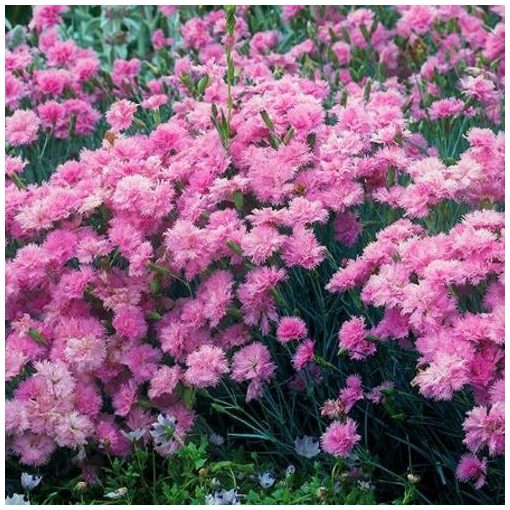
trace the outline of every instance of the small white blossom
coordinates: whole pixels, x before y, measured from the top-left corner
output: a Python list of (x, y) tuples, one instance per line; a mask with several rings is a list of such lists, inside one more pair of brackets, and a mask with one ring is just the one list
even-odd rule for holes
[(31, 490), (38, 486), (42, 479), (42, 476), (31, 475), (25, 472), (21, 474), (21, 484), (24, 490)]
[(85, 449), (82, 445), (78, 450), (77, 454), (73, 457), (73, 461), (76, 462), (80, 462), (84, 461), (87, 457)]
[(128, 490), (126, 487), (120, 487), (119, 489), (106, 493), (104, 496), (109, 499), (118, 499), (122, 497), (127, 494)]
[(121, 431), (121, 432), (124, 436), (130, 440), (130, 441), (135, 442), (139, 440), (144, 436), (147, 431), (145, 428), (138, 428), (140, 429), (136, 429), (129, 431), (131, 432)]
[(208, 505), (240, 505), (240, 499), (236, 489), (232, 489), (228, 491), (223, 490), (217, 491), (213, 494), (209, 494), (205, 496), (205, 503)]
[(363, 490), (367, 490), (367, 491), (372, 489), (372, 485), (369, 481), (365, 481), (359, 480), (358, 483), (358, 487)]
[(259, 482), (261, 486), (265, 489), (269, 488), (273, 486), (275, 482), (275, 479), (273, 475), (269, 472), (259, 473), (258, 478)]
[(303, 436), (295, 439), (294, 444), (296, 453), (301, 456), (305, 457), (309, 459), (317, 456), (320, 452), (319, 441), (317, 438), (309, 436)]
[(296, 470), (295, 466), (291, 464), (286, 468), (285, 475), (287, 477), (291, 475), (295, 474)]
[(181, 447), (182, 443), (175, 433), (176, 429), (177, 421), (175, 417), (163, 414), (159, 414), (157, 421), (151, 427), (150, 433), (153, 439), (155, 449), (161, 456), (166, 456), (172, 453)]
[(216, 446), (220, 446), (224, 444), (226, 442), (225, 441), (224, 437), (220, 435), (215, 433), (212, 433), (209, 435), (209, 439), (210, 443)]
[(25, 499), (25, 495), (21, 494), (16, 494), (16, 493), (11, 496), (6, 498), (5, 501), (5, 505), (30, 505), (30, 501), (27, 499)]

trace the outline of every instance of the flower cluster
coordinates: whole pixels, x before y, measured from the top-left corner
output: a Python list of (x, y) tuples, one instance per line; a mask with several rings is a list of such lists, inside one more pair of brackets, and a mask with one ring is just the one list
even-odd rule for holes
[[(340, 326), (337, 351), (358, 363), (378, 355), (379, 344), (393, 340), (420, 355), (413, 383), (423, 398), (447, 401), (464, 388), (472, 391), (476, 404), (464, 420), (466, 455), (458, 463), (457, 479), (484, 485), (487, 459), (504, 451), (504, 213), (504, 134), (487, 127), (499, 124), (504, 76), (504, 22), (488, 28), (481, 8), (416, 6), (396, 8), (393, 28), (379, 22), (373, 9), (357, 8), (343, 14), (331, 6), (315, 13), (315, 33), (288, 48), (279, 30), (251, 32), (247, 7), (238, 7), (233, 28), (228, 26), (221, 8), (185, 20), (176, 42), (163, 27), (153, 32), (148, 60), (116, 58), (109, 70), (102, 67), (97, 53), (63, 37), (58, 28), (69, 11), (63, 7), (36, 7), (27, 34), (7, 33), (6, 78), (6, 233), (11, 249), (6, 265), (7, 320), (6, 377), (13, 390), (6, 404), (7, 447), (26, 465), (41, 466), (60, 447), (76, 451), (76, 463), (86, 468), (91, 447), (115, 456), (126, 456), (138, 440), (167, 456), (180, 447), (195, 424), (195, 401), (224, 385), (242, 390), (247, 403), (260, 398), (279, 375), (282, 349), (297, 376), (307, 369), (319, 382), (322, 361), (317, 347), (324, 341), (297, 312), (283, 311), (281, 290), (299, 271), (316, 275), (328, 260), (340, 269), (318, 285), (335, 294), (362, 289), (359, 310)], [(337, 396), (322, 403), (322, 416), (332, 421), (318, 440), (295, 444), (310, 459), (321, 451), (346, 459), (361, 440), (362, 429), (350, 415), (360, 400), (379, 405), (393, 386), (392, 380), (367, 389), (358, 375), (350, 375)], [(27, 185), (23, 180), (42, 133), (60, 140), (99, 134), (96, 144), (57, 164), (47, 181)], [(462, 147), (435, 146), (433, 133), (443, 135), (457, 121), (471, 126), (454, 139)], [(460, 222), (438, 232), (432, 215), (448, 215), (453, 205), (466, 213)], [(369, 244), (364, 241), (365, 226), (378, 222), (383, 206), (392, 212)], [(353, 64), (361, 53), (374, 60), (371, 78), (363, 77)], [(309, 8), (285, 6), (283, 20), (291, 24)], [(358, 252), (359, 257), (335, 261), (331, 245)], [(367, 306), (382, 308), (384, 318), (374, 325)], [(178, 8), (161, 6), (159, 17), (177, 16)], [(453, 74), (457, 78), (455, 93), (443, 91)], [(171, 102), (171, 115), (162, 119), (162, 107)], [(503, 10), (495, 7), (490, 14), (500, 20)], [(314, 58), (321, 63), (320, 70), (309, 65)]]

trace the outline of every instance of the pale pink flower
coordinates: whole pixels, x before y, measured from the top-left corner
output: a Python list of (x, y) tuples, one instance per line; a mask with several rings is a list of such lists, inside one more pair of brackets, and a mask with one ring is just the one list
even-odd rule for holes
[(184, 379), (189, 385), (201, 388), (217, 386), (223, 375), (229, 371), (228, 364), (223, 350), (212, 346), (204, 345), (187, 357), (186, 362), (188, 367), (184, 374)]
[(344, 322), (339, 332), (339, 347), (346, 350), (351, 358), (355, 360), (361, 360), (374, 354), (376, 350), (374, 343), (366, 339), (367, 335), (367, 332), (364, 318), (356, 317)]
[(487, 447), (491, 456), (504, 454), (504, 429), (505, 425), (504, 404), (496, 403), (489, 408), (482, 406), (476, 407), (467, 413), (467, 417), (463, 424), (466, 435), (464, 442), (470, 450), (476, 453)]
[(148, 395), (151, 400), (166, 394), (171, 395), (177, 387), (177, 385), (181, 378), (181, 368), (177, 365), (171, 367), (164, 365), (162, 365), (151, 380)]
[(269, 380), (273, 375), (276, 368), (275, 364), (271, 361), (271, 356), (267, 347), (259, 342), (254, 342), (238, 351), (234, 356), (232, 362), (232, 379), (239, 382), (254, 380), (265, 381)]
[(40, 123), (38, 116), (32, 110), (16, 110), (12, 116), (6, 118), (6, 125), (5, 132), (6, 140), (13, 146), (27, 145), (33, 142), (37, 139), (37, 135)]
[(116, 131), (122, 131), (128, 129), (131, 125), (138, 106), (130, 101), (123, 99), (112, 104), (106, 115), (106, 119), (112, 128)]

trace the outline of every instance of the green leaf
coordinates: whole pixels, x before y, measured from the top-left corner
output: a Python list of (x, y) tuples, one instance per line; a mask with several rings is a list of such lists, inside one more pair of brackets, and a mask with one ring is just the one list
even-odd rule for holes
[(207, 74), (200, 78), (196, 86), (197, 94), (201, 97), (210, 83), (209, 77)]
[(236, 208), (238, 211), (242, 211), (244, 203), (244, 197), (241, 191), (237, 190), (233, 192), (233, 198), (234, 204)]
[(228, 240), (227, 242), (226, 240), (226, 245), (234, 252), (237, 254), (242, 256), (243, 254), (243, 252), (240, 246), (236, 243), (230, 240)]
[(268, 129), (272, 132), (275, 130), (274, 125), (269, 116), (269, 115), (266, 110), (262, 110), (260, 113), (261, 116), (264, 122)]
[(234, 5), (227, 5), (226, 7), (225, 5), (226, 20), (226, 24), (227, 34), (231, 37), (233, 36), (235, 25), (236, 20), (235, 18), (236, 6)]
[(13, 49), (19, 46), (25, 42), (25, 36), (23, 28), (21, 25), (16, 25), (10, 32), (10, 39), (8, 44), (8, 48)]
[(386, 187), (388, 187), (388, 188), (394, 185), (395, 183), (395, 169), (393, 166), (389, 166), (387, 173), (386, 180)]
[(28, 331), (29, 336), (33, 339), (39, 344), (44, 346), (48, 346), (48, 342), (44, 337), (40, 331), (32, 327), (30, 327)]

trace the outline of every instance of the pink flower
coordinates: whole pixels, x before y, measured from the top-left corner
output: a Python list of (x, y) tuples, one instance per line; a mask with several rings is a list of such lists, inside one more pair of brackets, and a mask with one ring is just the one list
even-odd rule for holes
[(146, 344), (132, 346), (128, 351), (124, 353), (121, 360), (130, 370), (133, 376), (134, 380), (138, 383), (152, 379), (157, 370), (159, 364), (161, 360), (161, 353), (159, 349)]
[(167, 123), (158, 125), (158, 127), (151, 133), (150, 137), (157, 149), (163, 153), (180, 147), (184, 140), (182, 127), (175, 122), (169, 122)]
[(346, 387), (340, 391), (340, 400), (345, 410), (345, 414), (349, 412), (355, 404), (355, 403), (364, 398), (364, 392), (362, 388), (362, 381), (360, 375), (352, 375), (347, 378), (346, 383)]
[(155, 110), (159, 108), (168, 102), (168, 96), (165, 94), (153, 94), (147, 98), (142, 101), (141, 106), (146, 109)]
[(131, 125), (138, 106), (130, 101), (123, 99), (112, 104), (106, 115), (106, 119), (115, 131), (120, 131), (128, 129)]
[(351, 57), (351, 49), (348, 43), (342, 41), (338, 41), (333, 44), (331, 48), (337, 58), (340, 65), (347, 65)]
[(306, 6), (300, 5), (286, 5), (282, 6), (282, 11), (284, 21), (287, 23), (291, 20), (290, 19), (298, 15)]
[(265, 225), (255, 227), (243, 237), (241, 247), (244, 253), (251, 258), (254, 263), (259, 265), (264, 262), (280, 248), (284, 241), (285, 237), (280, 234), (276, 229)]
[(144, 315), (141, 309), (135, 306), (129, 305), (122, 305), (116, 309), (112, 325), (118, 334), (124, 336), (129, 339), (138, 339), (144, 337), (147, 331), (147, 324), (145, 320)]
[(346, 212), (336, 215), (333, 225), (335, 230), (335, 240), (336, 240), (348, 246), (353, 246), (358, 239), (361, 232), (361, 226), (356, 215), (350, 212)]
[(112, 80), (114, 84), (120, 86), (124, 85), (128, 83), (134, 83), (135, 79), (139, 73), (141, 68), (141, 61), (135, 58), (134, 59), (128, 60), (116, 59), (113, 64), (112, 76)]
[(197, 298), (200, 303), (203, 316), (209, 323), (211, 327), (216, 327), (224, 316), (227, 314), (229, 306), (233, 299), (233, 280), (232, 275), (229, 271), (218, 270), (204, 280), (197, 294)]
[(461, 79), (460, 83), (467, 97), (471, 97), (480, 101), (491, 101), (495, 96), (495, 88), (494, 83), (480, 75), (475, 77), (471, 76), (467, 76)]
[(52, 96), (60, 96), (70, 81), (70, 75), (68, 71), (61, 69), (49, 69), (47, 70), (38, 70), (34, 72), (35, 81), (42, 94)]
[(248, 325), (253, 326), (258, 325), (262, 332), (267, 334), (269, 330), (269, 322), (274, 322), (277, 318), (276, 309), (272, 292), (280, 282), (286, 278), (286, 274), (284, 270), (273, 267), (261, 267), (249, 272), (244, 283), (239, 286), (237, 291), (238, 297), (241, 302), (244, 322)]
[(63, 416), (59, 419), (55, 429), (56, 441), (59, 446), (76, 447), (85, 445), (88, 439), (93, 433), (94, 426), (92, 422), (88, 417), (74, 411)]
[(184, 379), (189, 385), (201, 388), (217, 386), (222, 376), (228, 372), (228, 366), (224, 351), (219, 348), (207, 345), (204, 345), (187, 357), (186, 362), (188, 368), (184, 374)]
[(191, 222), (183, 219), (178, 219), (172, 227), (165, 232), (165, 244), (173, 262), (178, 269), (184, 269), (190, 279), (205, 267), (204, 262), (208, 259), (203, 257), (207, 252), (207, 240), (200, 229)]
[(362, 438), (357, 432), (357, 425), (355, 421), (348, 417), (345, 422), (335, 421), (329, 426), (321, 438), (321, 446), (324, 451), (337, 457), (347, 458), (356, 444)]
[(504, 454), (504, 429), (505, 425), (504, 404), (496, 403), (489, 408), (482, 406), (476, 407), (467, 413), (467, 417), (462, 425), (466, 435), (464, 442), (472, 452), (476, 453), (487, 447), (491, 456)]
[(435, 355), (433, 360), (426, 369), (420, 371), (413, 380), (413, 383), (418, 385), (422, 394), (429, 398), (434, 398), (438, 400), (449, 400), (453, 397), (453, 393), (461, 389), (469, 380), (469, 376), (467, 364), (467, 360), (458, 355), (439, 351)]
[(300, 225), (294, 227), (292, 235), (285, 240), (282, 249), (282, 258), (288, 266), (300, 266), (309, 269), (314, 269), (324, 260), (326, 248), (319, 244), (313, 232)]
[(300, 339), (306, 337), (307, 333), (307, 328), (305, 322), (301, 319), (297, 317), (282, 317), (279, 322), (276, 335), (278, 340), (282, 343), (285, 343), (294, 340)]
[(23, 160), (20, 156), (14, 157), (10, 156), (6, 156), (5, 161), (5, 171), (6, 175), (11, 176), (23, 172), (24, 167), (26, 166), (27, 162)]
[(115, 410), (115, 414), (119, 416), (127, 416), (129, 413), (137, 398), (138, 385), (134, 381), (130, 380), (120, 386), (113, 396), (112, 401), (113, 406)]
[(464, 482), (473, 481), (476, 488), (479, 489), (485, 484), (486, 468), (486, 458), (479, 459), (474, 455), (470, 454), (466, 454), (462, 456), (456, 469), (456, 476), (459, 481)]
[(429, 114), (431, 120), (436, 120), (449, 117), (454, 117), (461, 113), (464, 109), (464, 102), (460, 100), (453, 98), (448, 98), (444, 99), (438, 100), (432, 103), (428, 110)]
[(58, 126), (60, 127), (65, 121), (66, 113), (65, 108), (62, 104), (51, 100), (41, 104), (37, 108), (37, 112), (40, 119), (43, 127), (53, 130)]
[(232, 362), (232, 379), (238, 382), (249, 381), (251, 380), (266, 381), (270, 379), (274, 373), (276, 366), (272, 361), (268, 348), (260, 342), (254, 342), (238, 351), (234, 356)]
[(309, 339), (307, 339), (300, 344), (296, 350), (293, 357), (292, 362), (293, 367), (297, 370), (301, 370), (306, 366), (313, 361), (314, 356), (314, 352), (315, 342)]
[(39, 32), (52, 27), (61, 23), (63, 18), (60, 16), (68, 10), (68, 6), (54, 5), (41, 5), (39, 6), (34, 6), (33, 11), (33, 17), (30, 23), (30, 26), (35, 28)]
[(36, 114), (30, 110), (16, 110), (13, 115), (6, 118), (6, 138), (9, 143), (14, 146), (27, 145), (36, 140), (39, 127), (40, 121)]
[(367, 333), (364, 318), (354, 317), (350, 321), (344, 322), (339, 332), (339, 347), (346, 350), (351, 358), (355, 360), (361, 360), (374, 354), (376, 350), (376, 348), (374, 344), (366, 339)]
[(177, 385), (181, 378), (181, 368), (177, 365), (171, 367), (164, 365), (162, 365), (151, 380), (148, 395), (151, 400), (166, 394), (171, 395), (177, 387)]
[(123, 456), (127, 455), (130, 449), (130, 442), (121, 432), (120, 428), (114, 423), (112, 418), (108, 417), (104, 417), (97, 423), (96, 432), (97, 438), (100, 444), (100, 448), (104, 449), (111, 455)]
[(47, 436), (28, 432), (22, 434), (15, 437), (11, 447), (14, 452), (20, 456), (20, 460), (23, 464), (35, 466), (40, 466), (45, 464), (49, 461), (50, 457), (55, 450), (57, 445), (54, 440)]

